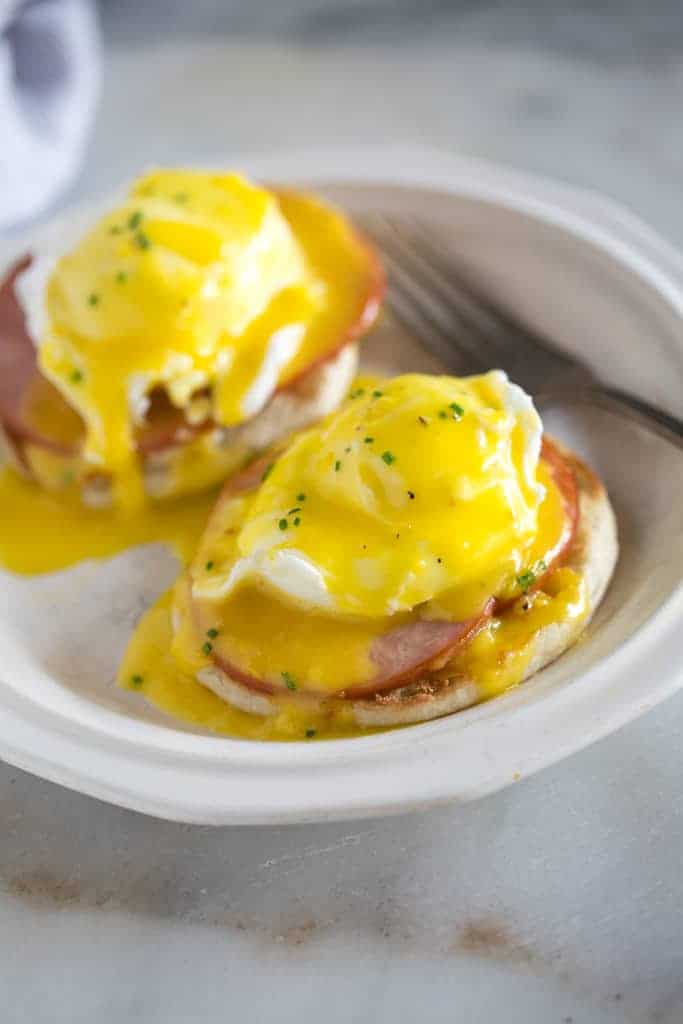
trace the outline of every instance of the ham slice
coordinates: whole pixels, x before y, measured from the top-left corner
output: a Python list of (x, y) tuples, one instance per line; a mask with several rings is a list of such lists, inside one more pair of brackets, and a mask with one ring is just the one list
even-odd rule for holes
[(30, 265), (31, 259), (29, 255), (14, 265), (0, 285), (0, 423), (15, 441), (28, 441), (65, 454), (71, 454), (69, 446), (62, 438), (45, 435), (28, 415), (28, 401), (30, 396), (44, 408), (50, 403), (59, 417), (60, 411), (67, 422), (71, 422), (75, 415), (55, 387), (41, 375), (37, 364), (35, 348), (26, 329), (24, 312), (17, 298), (14, 285), (18, 277)]
[[(495, 603), (491, 598), (480, 615), (462, 622), (454, 622), (418, 619), (389, 631), (375, 640), (370, 650), (370, 658), (377, 668), (376, 675), (361, 684), (348, 686), (334, 694), (312, 687), (298, 689), (297, 696), (304, 696), (356, 698), (390, 690), (411, 681), (438, 659), (451, 655), (458, 646), (467, 642), (481, 627), (493, 611)], [(219, 648), (216, 644), (213, 656), (214, 663), (228, 676), (255, 691), (270, 694), (287, 691), (285, 682), (273, 682), (257, 678), (245, 672)]]
[(489, 599), (479, 616), (458, 622), (418, 619), (388, 632), (374, 641), (370, 653), (371, 660), (377, 667), (377, 675), (365, 683), (346, 687), (343, 693), (344, 698), (363, 697), (393, 689), (415, 679), (438, 659), (450, 657), (458, 647), (468, 642), (481, 628), (492, 614), (495, 606), (495, 600)]

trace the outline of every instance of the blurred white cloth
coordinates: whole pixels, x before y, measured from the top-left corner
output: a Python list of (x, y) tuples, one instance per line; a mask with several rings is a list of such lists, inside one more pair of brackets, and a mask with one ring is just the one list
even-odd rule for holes
[(94, 6), (91, 0), (0, 0), (0, 230), (39, 213), (67, 186), (79, 168), (98, 97), (100, 77), (100, 45)]

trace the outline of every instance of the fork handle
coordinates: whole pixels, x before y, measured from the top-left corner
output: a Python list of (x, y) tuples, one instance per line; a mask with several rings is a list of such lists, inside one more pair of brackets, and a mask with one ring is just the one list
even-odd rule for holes
[(626, 407), (638, 413), (643, 417), (662, 426), (679, 438), (683, 438), (683, 421), (676, 417), (654, 406), (642, 399), (619, 389), (603, 386), (599, 386), (593, 393), (597, 398), (604, 397), (610, 401), (618, 404), (622, 409)]

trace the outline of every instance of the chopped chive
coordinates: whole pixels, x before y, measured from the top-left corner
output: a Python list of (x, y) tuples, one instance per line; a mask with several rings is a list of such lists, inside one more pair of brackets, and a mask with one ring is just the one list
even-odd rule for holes
[(365, 388), (360, 387), (351, 391), (349, 395), (350, 399), (355, 399), (364, 395), (365, 393)]
[(281, 674), (283, 680), (288, 690), (293, 691), (297, 689), (297, 684), (295, 680), (291, 674), (284, 670)]
[(370, 444), (374, 443), (374, 437), (368, 436), (367, 435), (364, 439), (364, 443), (366, 444)]
[(340, 460), (336, 460), (334, 466), (334, 468), (335, 472), (339, 472), (342, 464)]
[(219, 634), (219, 633), (218, 629), (212, 627), (208, 630), (206, 635), (211, 639), (215, 639)]
[(120, 225), (112, 225), (109, 229), (109, 235), (120, 235), (124, 229)]
[(517, 582), (523, 593), (526, 594), (535, 581), (535, 574), (532, 570), (528, 570), (517, 577)]
[(301, 511), (301, 507), (295, 507), (291, 509), (290, 509), (288, 513), (286, 514), (289, 516), (293, 515)]
[(124, 271), (119, 271), (116, 276), (117, 283), (125, 283), (128, 278), (128, 274)]
[(396, 456), (392, 452), (387, 450), (382, 453), (381, 457), (385, 464), (390, 465), (396, 460)]
[(275, 462), (271, 462), (265, 469), (261, 477), (261, 482), (264, 482), (269, 476), (275, 466)]
[(214, 565), (215, 564), (213, 560), (208, 560), (205, 565), (205, 570), (207, 571), (211, 571), (209, 570), (213, 569)]
[(380, 390), (375, 390), (371, 393), (373, 398), (377, 398), (382, 397), (384, 393)]
[(141, 685), (143, 682), (143, 676), (139, 674), (135, 674), (131, 677), (130, 681), (132, 685), (137, 686)]
[(440, 419), (446, 419), (447, 417), (447, 413), (446, 411), (442, 409), (443, 410), (439, 410), (438, 415)]
[(281, 531), (285, 531), (288, 527), (288, 522), (286, 518), (281, 518), (278, 523), (279, 528)]
[(293, 521), (293, 525), (297, 528), (300, 524), (301, 520), (299, 516), (296, 516)]
[(130, 229), (134, 230), (138, 228), (142, 220), (142, 216), (143, 216), (141, 211), (136, 211), (131, 214), (128, 220), (127, 224)]
[(150, 240), (148, 236), (142, 232), (138, 232), (135, 236), (135, 242), (139, 248), (145, 250), (149, 248), (151, 244)]
[(313, 738), (316, 734), (316, 730), (312, 728), (308, 728), (307, 730), (306, 728), (305, 734), (306, 738)]
[(536, 581), (538, 576), (545, 572), (548, 569), (544, 560), (539, 560), (534, 567), (526, 571), (517, 577), (517, 582), (524, 594), (526, 594)]
[(460, 419), (464, 415), (465, 411), (463, 407), (456, 402), (451, 402), (449, 408), (454, 412), (454, 418)]
[(88, 304), (92, 307), (97, 306), (99, 302), (99, 294), (92, 292), (88, 297)]
[(296, 499), (298, 502), (302, 502), (306, 500), (306, 496), (304, 492), (297, 494)]
[(79, 383), (83, 381), (84, 377), (83, 372), (79, 369), (74, 369), (70, 374), (70, 380), (74, 383)]
[(202, 646), (202, 650), (203, 654), (208, 656), (213, 650), (213, 646), (210, 642), (206, 641)]

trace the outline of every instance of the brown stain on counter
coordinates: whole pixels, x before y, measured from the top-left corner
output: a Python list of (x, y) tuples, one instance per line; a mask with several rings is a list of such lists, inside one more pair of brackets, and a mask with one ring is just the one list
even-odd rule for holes
[(51, 905), (56, 907), (76, 904), (82, 902), (82, 894), (80, 886), (75, 880), (67, 879), (62, 879), (46, 871), (34, 871), (19, 875), (13, 878), (3, 887), (7, 893), (38, 905)]
[(538, 958), (525, 942), (512, 934), (505, 922), (494, 917), (484, 917), (470, 920), (461, 927), (451, 948), (453, 953), (460, 954), (473, 955), (486, 958), (503, 959), (520, 964), (530, 964)]

